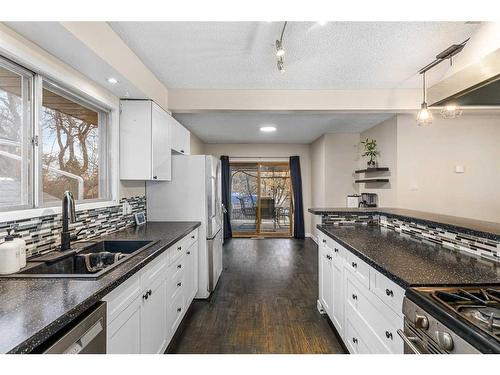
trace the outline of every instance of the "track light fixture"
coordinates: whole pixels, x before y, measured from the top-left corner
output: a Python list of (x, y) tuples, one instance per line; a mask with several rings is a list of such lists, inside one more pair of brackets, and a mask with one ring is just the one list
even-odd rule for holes
[[(427, 105), (426, 98), (426, 72), (444, 61), (448, 60), (452, 65), (454, 56), (462, 51), (469, 39), (467, 39), (459, 44), (454, 44), (449, 47), (437, 55), (436, 54), (436, 59), (418, 71), (423, 77), (423, 101), (421, 105), (421, 108), (417, 115), (417, 122), (419, 126), (424, 126), (432, 123), (432, 115)], [(461, 115), (462, 111), (457, 105), (450, 103), (441, 110), (441, 116), (446, 119), (455, 118)]]
[(283, 46), (283, 37), (284, 33), (287, 23), (287, 21), (285, 21), (281, 32), (280, 38), (276, 40), (275, 45), (276, 49), (277, 65), (278, 71), (283, 72), (285, 72), (284, 61), (285, 50)]

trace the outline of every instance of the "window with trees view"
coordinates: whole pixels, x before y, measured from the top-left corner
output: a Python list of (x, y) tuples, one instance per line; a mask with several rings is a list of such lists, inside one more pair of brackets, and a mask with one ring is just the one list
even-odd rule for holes
[[(109, 198), (109, 185), (106, 147), (108, 114), (105, 110), (46, 80), (36, 79), (34, 75), (0, 58), (0, 210), (7, 210), (57, 205), (66, 189), (71, 191), (77, 201), (89, 201)], [(36, 82), (43, 82), (41, 87), (36, 87)], [(31, 115), (34, 111), (38, 114), (37, 118)], [(41, 93), (33, 96), (32, 92)]]

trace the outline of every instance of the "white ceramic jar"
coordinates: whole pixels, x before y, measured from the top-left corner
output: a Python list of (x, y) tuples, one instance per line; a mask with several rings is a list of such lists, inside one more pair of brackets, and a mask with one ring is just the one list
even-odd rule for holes
[(20, 269), (20, 244), (18, 241), (14, 241), (15, 237), (10, 234), (11, 230), (9, 228), (8, 234), (5, 238), (4, 242), (0, 246), (0, 274), (10, 274), (18, 272)]

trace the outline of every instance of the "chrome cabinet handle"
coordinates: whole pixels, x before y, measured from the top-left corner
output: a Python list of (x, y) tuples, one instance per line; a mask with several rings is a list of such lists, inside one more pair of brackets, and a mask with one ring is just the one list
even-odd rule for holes
[(393, 336), (391, 332), (387, 331), (385, 333), (387, 339), (389, 339), (393, 340)]
[(410, 337), (406, 336), (404, 332), (400, 329), (398, 329), (397, 332), (398, 334), (406, 345), (411, 349), (414, 354), (422, 354), (422, 352), (418, 349), (414, 343), (414, 341), (418, 341), (418, 338), (414, 337)]
[(394, 295), (392, 290), (388, 289), (385, 290), (387, 296), (393, 297)]

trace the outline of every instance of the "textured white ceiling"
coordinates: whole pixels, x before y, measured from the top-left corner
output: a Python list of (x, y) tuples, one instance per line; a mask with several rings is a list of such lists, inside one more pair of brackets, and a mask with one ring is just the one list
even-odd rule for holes
[[(281, 31), (282, 22), (113, 22), (109, 24), (168, 88), (215, 89), (359, 89), (382, 88), (420, 88), (421, 82), (416, 71), (434, 59), (435, 55), (454, 43), (461, 42), (470, 36), (478, 25), (461, 22), (330, 22), (323, 26), (310, 22), (289, 22), (284, 37), (286, 73), (277, 72), (274, 43)], [(432, 84), (433, 77), (439, 78), (447, 68), (443, 63), (429, 79)]]
[[(109, 65), (101, 59), (85, 45), (67, 30), (58, 22), (5, 22), (6, 25), (18, 33), (36, 44), (86, 76), (119, 97), (142, 98), (146, 96), (140, 91), (124, 77), (119, 74)], [(119, 80), (120, 85), (112, 85), (107, 82), (108, 77), (113, 77)]]
[[(324, 133), (356, 133), (367, 129), (395, 115), (387, 113), (328, 113), (306, 112), (238, 112), (219, 112), (188, 114), (175, 114), (174, 117), (206, 143), (311, 143)], [(272, 133), (260, 133), (260, 126), (276, 126), (277, 131)]]

